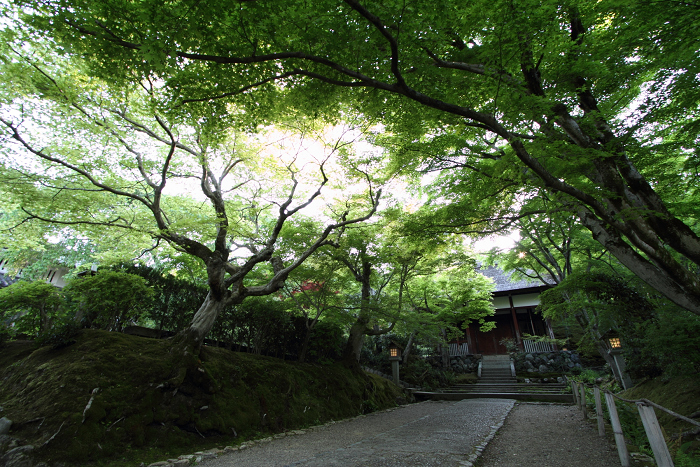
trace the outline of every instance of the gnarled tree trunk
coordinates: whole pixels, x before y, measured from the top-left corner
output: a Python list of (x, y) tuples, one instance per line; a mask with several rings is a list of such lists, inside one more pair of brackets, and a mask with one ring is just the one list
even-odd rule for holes
[(186, 345), (192, 348), (193, 352), (198, 353), (205, 338), (211, 330), (218, 315), (226, 305), (226, 303), (223, 298), (216, 299), (211, 291), (207, 295), (203, 303), (195, 314), (189, 327), (182, 332), (182, 342)]

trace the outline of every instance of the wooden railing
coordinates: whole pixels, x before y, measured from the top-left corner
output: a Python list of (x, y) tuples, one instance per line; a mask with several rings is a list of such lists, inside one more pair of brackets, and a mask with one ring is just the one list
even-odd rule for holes
[[(676, 413), (647, 399), (631, 400), (624, 399), (608, 391), (604, 391), (605, 400), (620, 460), (622, 467), (630, 467), (630, 461), (620, 421), (617, 412), (617, 408), (615, 404), (615, 399), (636, 405), (638, 409), (643, 426), (652, 450), (658, 467), (675, 467), (662, 431), (653, 408), (661, 410), (679, 419), (700, 427), (700, 422)], [(605, 436), (605, 421), (602, 407), (601, 392), (603, 392), (598, 386), (581, 383), (571, 380), (572, 391), (577, 404), (582, 412), (584, 420), (588, 420), (588, 412), (586, 400), (586, 388), (592, 388), (593, 392), (599, 436)], [(687, 433), (696, 433), (698, 428)]]
[(449, 356), (464, 356), (469, 354), (468, 344), (466, 342), (462, 343), (449, 343)]
[(546, 352), (550, 352), (554, 351), (554, 347), (551, 343), (541, 342), (536, 342), (532, 340), (527, 339), (523, 339), (523, 343), (525, 352), (532, 353)]

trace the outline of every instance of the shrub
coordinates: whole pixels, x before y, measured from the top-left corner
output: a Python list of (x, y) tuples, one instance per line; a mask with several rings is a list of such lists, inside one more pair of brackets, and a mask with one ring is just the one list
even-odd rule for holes
[[(341, 359), (343, 350), (346, 340), (342, 327), (337, 324), (323, 321), (319, 321), (311, 332), (311, 336), (306, 356), (306, 361), (321, 363), (330, 363)], [(305, 329), (305, 324), (302, 324)]]
[(432, 389), (448, 387), (455, 383), (456, 377), (454, 373), (433, 367), (425, 360), (421, 358), (410, 359), (407, 364), (401, 366), (400, 373), (400, 379), (413, 385), (421, 387), (428, 390)]
[(688, 375), (700, 373), (700, 317), (682, 309), (660, 310), (657, 318), (640, 324), (637, 329), (636, 335), (623, 336), (625, 344), (623, 349), (628, 372), (632, 378), (654, 377), (663, 373), (667, 376)]
[(4, 332), (6, 336), (12, 333), (24, 333), (31, 336), (36, 336), (43, 330), (47, 330), (51, 325), (52, 321), (59, 317), (62, 309), (63, 299), (60, 290), (48, 283), (41, 281), (30, 282), (26, 281), (19, 281), (7, 287), (0, 289), (0, 327), (4, 321)]
[(55, 350), (66, 347), (75, 343), (76, 339), (75, 338), (82, 327), (81, 325), (73, 320), (67, 320), (62, 323), (56, 324), (52, 328), (41, 333), (39, 335), (35, 342), (38, 347), (49, 345)]
[[(128, 265), (119, 265), (115, 270), (143, 277), (153, 294), (150, 304), (144, 313), (143, 317), (151, 322), (156, 329), (167, 331), (179, 331), (187, 327), (195, 313), (204, 301), (208, 292), (208, 288), (191, 280), (175, 276), (161, 268), (156, 268), (143, 265)], [(220, 336), (214, 336), (213, 338), (225, 340)]]
[(70, 280), (64, 289), (76, 314), (76, 320), (83, 323), (88, 327), (120, 332), (125, 326), (135, 322), (149, 309), (153, 292), (147, 285), (143, 278), (132, 274), (110, 271), (101, 271), (93, 276), (81, 277)]

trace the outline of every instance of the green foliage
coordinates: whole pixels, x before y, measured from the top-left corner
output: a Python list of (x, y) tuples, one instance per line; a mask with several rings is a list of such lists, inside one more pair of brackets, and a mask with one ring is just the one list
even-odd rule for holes
[(48, 283), (41, 281), (30, 282), (26, 281), (19, 281), (7, 287), (0, 289), (0, 325), (6, 328), (6, 335), (10, 328), (12, 333), (22, 333), (32, 336), (36, 336), (41, 332), (48, 329), (53, 321), (61, 316), (61, 306), (63, 299), (60, 290)]
[(580, 313), (582, 309), (588, 307), (595, 311), (599, 316), (598, 326), (603, 329), (607, 329), (615, 325), (620, 326), (625, 322), (635, 318), (640, 320), (649, 318), (653, 309), (652, 303), (631, 283), (623, 277), (606, 273), (590, 272), (577, 272), (570, 275), (556, 287), (543, 292), (540, 296), (540, 303), (539, 308), (545, 317), (556, 319), (568, 315), (573, 315)]
[(94, 275), (72, 279), (67, 285), (64, 290), (71, 306), (75, 310), (77, 321), (83, 322), (85, 326), (108, 330), (120, 331), (126, 326), (134, 323), (143, 316), (151, 304), (152, 290), (147, 287), (145, 279), (135, 275), (121, 272), (109, 271), (101, 271)]
[(454, 337), (462, 336), (465, 328), (471, 324), (477, 324), (482, 331), (487, 331), (495, 324), (486, 320), (494, 312), (491, 297), (493, 286), (491, 281), (475, 271), (475, 265), (472, 259), (455, 250), (448, 250), (433, 259), (438, 265), (433, 273), (417, 275), (408, 282), (407, 293), (413, 312), (405, 318), (413, 326), (406, 326), (410, 330), (415, 330), (419, 342), (424, 341), (433, 343), (439, 341), (448, 341)]
[(694, 452), (696, 453), (690, 452), (690, 448), (693, 446), (694, 442), (688, 442), (680, 446), (676, 453), (674, 460), (674, 465), (677, 467), (700, 467), (700, 453)]
[(562, 339), (554, 338), (547, 336), (537, 336), (526, 333), (523, 333), (523, 338), (530, 340), (536, 343), (542, 342), (556, 345), (563, 348), (567, 343), (567, 339)]
[[(689, 375), (685, 376), (675, 376), (670, 378), (658, 377), (645, 380), (620, 394), (622, 398), (633, 400), (645, 398), (682, 415), (689, 416), (698, 410), (698, 400), (700, 400), (700, 387), (697, 383), (698, 379), (696, 375)], [(693, 428), (690, 424), (662, 411), (656, 411), (659, 422), (668, 436), (675, 435)]]
[[(325, 321), (320, 321), (311, 331), (309, 346), (306, 355), (306, 361), (327, 364), (340, 360), (346, 341), (346, 336), (343, 327), (336, 323)], [(304, 331), (305, 323), (298, 319), (295, 322), (295, 335), (298, 336)]]
[[(214, 244), (218, 257), (229, 257), (228, 238), (257, 250), (267, 245), (275, 205), (288, 206), (276, 185), (284, 168), (268, 169), (253, 144), (244, 149), (234, 129), (252, 129), (296, 115), (337, 119), (339, 114), (360, 114), (383, 124), (374, 140), (385, 147), (395, 170), (409, 172), (425, 202), (407, 228), (435, 241), (444, 232), (476, 234), (506, 228), (516, 222), (563, 248), (549, 251), (565, 263), (559, 279), (571, 265), (566, 230), (582, 224), (639, 276), (684, 308), (700, 314), (697, 266), (700, 179), (697, 175), (698, 97), (697, 15), (691, 3), (670, 3), (660, 11), (648, 1), (553, 1), (516, 3), (508, 1), (368, 2), (291, 1), (273, 5), (269, 1), (206, 3), (107, 0), (17, 1), (6, 7), (3, 39), (2, 110), (6, 144), (1, 176), (14, 210), (1, 220), (18, 229), (34, 229), (38, 219), (78, 225), (96, 237), (113, 240), (102, 227), (118, 227), (130, 240), (107, 243), (138, 251), (152, 246), (150, 239), (169, 241), (208, 264)], [(387, 280), (396, 271), (387, 259), (376, 260), (372, 288), (392, 293), (362, 296), (357, 304), (362, 326), (393, 325), (444, 335), (456, 330), (455, 315), (482, 323), (488, 307), (467, 310), (473, 296), (428, 294), (429, 287), (416, 286), (412, 298), (416, 314), (396, 324), (408, 312), (401, 282)], [(634, 294), (619, 280), (606, 278), (594, 286), (579, 283), (564, 301), (550, 302), (550, 312), (569, 313), (585, 304), (594, 308), (596, 327), (625, 329), (631, 342), (641, 331), (633, 322), (649, 318), (643, 294)], [(162, 191), (168, 174), (206, 186), (207, 205)], [(410, 259), (422, 251), (390, 239), (385, 249), (371, 244), (366, 256)], [(253, 255), (239, 262), (263, 277), (269, 268), (266, 255)], [(208, 165), (217, 159), (224, 173), (238, 175), (225, 183)], [(531, 253), (524, 261), (540, 262), (539, 276), (547, 268), (542, 258)], [(311, 243), (305, 236), (289, 239), (290, 248)], [(422, 174), (439, 171), (434, 183), (425, 187)], [(520, 246), (536, 248), (535, 235)], [(300, 222), (294, 236), (314, 223)], [(411, 261), (394, 261), (406, 270)], [(424, 296), (439, 297), (426, 306)]]
[(8, 341), (12, 336), (13, 335), (10, 330), (9, 326), (4, 323), (3, 323), (1, 324), (0, 325), (0, 348), (2, 348), (6, 341)]
[(640, 452), (653, 457), (653, 453), (636, 406), (615, 399), (616, 407), (624, 435), (627, 443), (637, 447)]
[[(32, 237), (30, 243), (32, 248), (23, 247), (25, 239), (18, 241), (9, 241), (5, 244), (15, 248), (3, 248), (2, 253), (2, 259), (6, 261), (7, 266), (10, 272), (17, 272), (21, 270), (22, 278), (32, 281), (45, 279), (48, 271), (60, 269), (67, 273), (66, 278), (74, 276), (78, 272), (84, 269), (89, 269), (94, 263), (98, 250), (97, 246), (88, 240), (73, 237), (74, 233), (67, 229), (46, 228), (36, 235), (27, 234)], [(51, 242), (44, 239), (59, 235), (61, 240), (57, 242), (55, 238), (51, 238)]]
[[(407, 363), (400, 363), (400, 379), (414, 386), (428, 389), (443, 388), (454, 384), (456, 376), (453, 372), (434, 367), (419, 351), (413, 350)], [(361, 363), (389, 375), (392, 371), (389, 359), (388, 347), (391, 342), (396, 342), (400, 347), (405, 347), (408, 337), (395, 334), (385, 334), (378, 336), (367, 336), (361, 353)]]
[(278, 299), (270, 297), (253, 297), (248, 299), (242, 304), (226, 308), (222, 313), (213, 330), (212, 337), (221, 339), (225, 342), (237, 343), (240, 350), (243, 346), (250, 352), (257, 354), (269, 355), (284, 358), (287, 353), (287, 349), (294, 338), (292, 319), (286, 304)]
[[(341, 113), (365, 116), (383, 124), (374, 141), (385, 146), (396, 171), (407, 171), (417, 181), (425, 171), (441, 172), (432, 188), (415, 188), (429, 196), (419, 216), (428, 226), (431, 239), (445, 231), (475, 234), (509, 227), (521, 214), (522, 201), (549, 196), (572, 223), (574, 216), (608, 249), (653, 286), (679, 304), (700, 313), (696, 276), (698, 203), (685, 193), (697, 194), (700, 180), (697, 176), (698, 99), (697, 16), (691, 3), (670, 3), (660, 11), (652, 3), (641, 0), (511, 2), (506, 0), (465, 2), (448, 1), (378, 2), (288, 1), (281, 5), (262, 0), (250, 3), (124, 2), (120, 0), (18, 1), (8, 7), (6, 40), (19, 50), (35, 47), (41, 60), (24, 60), (6, 49), (6, 81), (20, 83), (2, 97), (8, 107), (63, 100), (80, 106), (63, 105), (59, 114), (80, 118), (86, 114), (101, 116), (68, 129), (85, 131), (101, 125), (127, 140), (134, 125), (110, 120), (125, 103), (137, 105), (139, 117), (153, 109), (168, 122), (190, 121), (193, 127), (170, 131), (168, 125), (142, 126), (158, 135), (163, 154), (176, 133), (182, 146), (189, 140), (216, 151), (229, 136), (230, 127), (253, 129), (292, 114), (337, 119)], [(206, 224), (204, 237), (211, 241), (227, 211), (218, 203), (214, 220), (192, 209), (177, 210), (176, 206), (190, 204), (181, 200), (169, 206), (173, 225), (146, 228), (140, 221), (128, 225), (132, 232), (173, 240)], [(104, 209), (91, 212), (105, 223), (113, 219), (142, 219), (148, 203), (140, 210), (127, 203), (113, 208), (106, 197), (94, 192), (89, 194)], [(54, 48), (75, 59), (76, 66), (54, 83), (35, 64), (52, 61)], [(26, 199), (37, 193), (47, 205), (54, 193), (41, 193), (30, 180), (22, 180)], [(89, 192), (76, 184), (56, 185), (76, 187), (74, 213), (85, 207)], [(76, 141), (63, 147), (77, 164), (87, 155)], [(151, 183), (126, 179), (113, 186), (147, 189)], [(147, 156), (146, 173), (168, 173)], [(259, 213), (240, 200), (232, 205), (254, 218)], [(136, 96), (141, 83), (157, 83), (146, 96)], [(110, 106), (90, 114), (89, 104), (105, 100)], [(182, 180), (199, 176), (184, 163)], [(108, 172), (106, 161), (90, 160), (98, 170)], [(240, 232), (258, 232), (249, 223), (241, 222)], [(98, 99), (85, 99), (79, 91), (89, 89)], [(126, 167), (136, 173), (137, 162), (130, 160)], [(112, 139), (104, 153), (119, 145)], [(17, 124), (5, 124), (10, 135)]]
[(559, 320), (586, 312), (591, 320), (584, 336), (578, 345), (592, 353), (597, 344), (593, 335), (596, 331), (602, 333), (612, 329), (619, 333), (623, 343), (623, 351), (629, 375), (635, 379), (658, 376), (665, 373), (667, 377), (684, 374), (688, 375), (700, 373), (700, 317), (686, 310), (679, 309), (657, 295), (622, 277), (599, 273), (584, 274), (575, 272), (555, 288), (545, 291), (541, 296), (540, 308), (545, 316)]
[(596, 380), (604, 375), (594, 369), (586, 368), (581, 371), (581, 372), (576, 379), (577, 381), (581, 381), (588, 384), (597, 384)]
[(507, 351), (511, 353), (519, 352), (520, 350), (515, 339), (511, 338), (504, 338), (499, 341), (499, 344), (505, 346)]
[(654, 319), (641, 322), (636, 324), (636, 332), (629, 335), (625, 338), (624, 355), (628, 371), (633, 378), (651, 377), (663, 374), (665, 378), (682, 375), (700, 375), (700, 317), (685, 310), (673, 309), (659, 309)]
[[(228, 105), (204, 104), (199, 111), (169, 112), (169, 92), (161, 79), (136, 79), (133, 73), (118, 82), (94, 71), (87, 62), (55, 50), (57, 42), (39, 40), (4, 22), (2, 34), (9, 44), (0, 48), (0, 66), (3, 72), (0, 100), (1, 127), (14, 143), (0, 147), (0, 190), (8, 197), (9, 215), (0, 216), (0, 231), (14, 230), (15, 237), (38, 238), (37, 243), (54, 236), (88, 238), (95, 244), (110, 246), (91, 253), (105, 266), (139, 256), (191, 255), (199, 261), (198, 269), (206, 278), (211, 307), (192, 307), (186, 294), (172, 293), (166, 280), (161, 278), (160, 305), (149, 318), (159, 327), (181, 328), (183, 313), (176, 313), (174, 300), (185, 301), (187, 309), (216, 314), (227, 305), (241, 303), (246, 297), (273, 294), (282, 288), (289, 274), (321, 246), (333, 230), (367, 219), (374, 213), (378, 196), (357, 209), (345, 207), (340, 213), (322, 212), (320, 221), (299, 222), (299, 229), (285, 228), (285, 223), (313, 202), (322, 202), (321, 190), (338, 171), (329, 160), (332, 154), (345, 151), (346, 143), (328, 144), (324, 127), (314, 118), (287, 118), (273, 106), (268, 110), (281, 117), (274, 128), (259, 128), (251, 107), (226, 116)], [(81, 312), (89, 325), (118, 330), (141, 315), (131, 304), (115, 304), (106, 294), (102, 323), (95, 311), (86, 309), (95, 297), (90, 298)], [(160, 46), (148, 43), (147, 60), (165, 61)], [(192, 325), (198, 335), (188, 334), (193, 342), (200, 342), (210, 330)], [(169, 307), (175, 320), (165, 323), (164, 307)], [(31, 125), (14, 121), (22, 114), (32, 121)], [(2, 11), (8, 13), (13, 7), (5, 4)]]
[(424, 359), (419, 358), (409, 359), (407, 364), (401, 366), (400, 375), (402, 380), (414, 386), (429, 390), (448, 387), (454, 384), (456, 377), (454, 373), (434, 367)]
[(601, 246), (580, 223), (574, 214), (570, 213), (555, 199), (539, 191), (533, 199), (526, 200), (520, 210), (521, 217), (516, 220), (515, 225), (521, 237), (513, 246), (505, 251), (497, 247), (488, 252), (488, 262), (496, 265), (505, 271), (514, 271), (513, 277), (539, 281), (544, 284), (558, 284), (574, 271), (608, 268), (614, 269), (619, 266)]
[(73, 319), (68, 319), (58, 323), (54, 323), (51, 328), (39, 334), (34, 343), (39, 347), (45, 346), (47, 345), (56, 350), (66, 347), (75, 343), (78, 333), (82, 328), (81, 324), (77, 323)]
[[(204, 285), (183, 274), (185, 268), (180, 265), (176, 268), (170, 269), (164, 266), (160, 267), (150, 267), (143, 264), (129, 265), (114, 266), (114, 270), (133, 274), (144, 278), (148, 287), (152, 290), (152, 297), (142, 317), (143, 321), (150, 322), (152, 326), (159, 330), (177, 332), (185, 329), (204, 300), (208, 290)], [(223, 329), (227, 326), (235, 326), (235, 322), (217, 327), (215, 338), (224, 338)]]

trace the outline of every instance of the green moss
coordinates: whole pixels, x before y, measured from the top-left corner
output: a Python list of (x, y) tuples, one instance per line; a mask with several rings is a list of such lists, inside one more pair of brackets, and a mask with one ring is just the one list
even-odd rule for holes
[[(638, 399), (645, 398), (682, 415), (686, 416), (700, 410), (700, 387), (698, 375), (669, 378), (659, 377), (645, 381), (622, 393), (621, 397), (628, 399)], [(655, 409), (659, 421), (666, 433), (670, 435), (689, 430), (692, 426), (662, 411)]]
[(477, 375), (472, 373), (469, 373), (465, 374), (461, 374), (456, 376), (455, 381), (456, 384), (473, 384), (477, 383), (479, 379)]
[[(232, 352), (217, 348), (203, 348), (199, 358), (179, 358), (171, 342), (85, 329), (78, 334), (74, 345), (58, 350), (47, 348), (35, 349), (28, 343), (9, 343), (0, 354), (0, 404), (4, 409), (2, 415), (14, 420), (13, 434), (38, 447), (57, 431), (57, 436), (37, 453), (44, 459), (82, 465), (130, 465), (158, 460), (212, 447), (235, 444), (247, 439), (349, 417), (365, 412), (394, 406), (403, 393), (386, 379), (354, 372), (338, 364), (325, 366), (287, 362), (272, 358)], [(91, 407), (84, 411), (96, 388)], [(42, 420), (41, 430), (36, 430), (38, 423), (31, 420)]]

